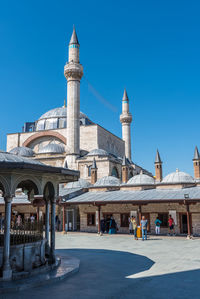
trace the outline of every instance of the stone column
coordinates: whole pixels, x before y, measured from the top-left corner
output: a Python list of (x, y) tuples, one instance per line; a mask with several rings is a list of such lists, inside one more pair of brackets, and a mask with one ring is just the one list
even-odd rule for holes
[(101, 219), (100, 218), (101, 206), (98, 206), (98, 232), (99, 236), (101, 232)]
[(49, 245), (49, 217), (50, 203), (48, 199), (46, 199), (46, 210), (45, 225), (45, 230), (46, 246), (46, 254), (49, 254), (49, 248), (50, 250)]
[(5, 204), (5, 218), (4, 225), (5, 225), (4, 232), (4, 239), (3, 258), (3, 280), (10, 280), (12, 277), (12, 272), (10, 264), (10, 259), (9, 261), (10, 255), (10, 232), (11, 214), (11, 207), (12, 197), (6, 197), (4, 198)]
[(142, 210), (140, 205), (138, 209), (138, 215), (139, 225), (140, 227), (140, 223), (142, 218)]
[(65, 206), (63, 203), (63, 234), (66, 234), (67, 232), (65, 230), (66, 216), (65, 218), (66, 214), (65, 216), (66, 210), (65, 211)]
[(51, 244), (50, 253), (51, 263), (54, 263), (55, 261), (55, 216), (56, 202), (54, 197), (52, 200), (51, 198)]
[(187, 238), (191, 238), (191, 232), (190, 219), (189, 204), (186, 204), (187, 216), (187, 221), (188, 233)]

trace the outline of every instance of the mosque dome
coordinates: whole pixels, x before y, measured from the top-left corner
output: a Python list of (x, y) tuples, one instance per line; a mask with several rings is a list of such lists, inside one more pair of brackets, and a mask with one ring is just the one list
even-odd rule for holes
[(129, 185), (154, 185), (155, 183), (155, 182), (154, 178), (148, 175), (141, 173), (137, 175), (136, 175), (129, 179), (130, 180), (126, 183)]
[(184, 172), (182, 172), (177, 169), (176, 172), (171, 173), (166, 176), (162, 181), (162, 183), (174, 184), (177, 183), (195, 183), (195, 181), (193, 177), (188, 174)]
[(93, 186), (97, 187), (102, 186), (119, 186), (120, 184), (120, 180), (118, 178), (111, 176), (106, 176), (98, 180), (97, 181)]
[(65, 152), (65, 148), (64, 145), (61, 144), (51, 143), (45, 146), (40, 149), (39, 148), (38, 154), (44, 154), (49, 153), (54, 154), (52, 153), (57, 154), (61, 154)]
[(109, 155), (108, 152), (102, 149), (94, 149), (90, 151), (87, 155), (88, 156), (108, 156)]
[(65, 188), (69, 189), (70, 188), (89, 188), (91, 185), (87, 180), (79, 178), (79, 180), (77, 181), (71, 182), (66, 185)]
[(10, 151), (11, 154), (20, 155), (18, 156), (27, 157), (33, 157), (35, 154), (33, 150), (31, 148), (27, 147), (16, 147), (11, 150)]
[[(53, 109), (48, 111), (42, 115), (39, 119), (36, 124), (36, 131), (45, 130), (55, 129), (62, 128), (66, 128), (67, 112), (67, 107), (63, 107), (65, 106), (56, 108)], [(92, 124), (92, 123), (84, 113), (80, 112), (80, 125), (87, 125)]]

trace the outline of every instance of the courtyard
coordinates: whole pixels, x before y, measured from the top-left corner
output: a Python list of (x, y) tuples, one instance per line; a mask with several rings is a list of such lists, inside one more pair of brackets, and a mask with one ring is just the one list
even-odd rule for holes
[(152, 236), (146, 241), (142, 242), (141, 240), (135, 241), (131, 235), (105, 235), (100, 237), (95, 234), (79, 233), (69, 233), (65, 235), (58, 233), (56, 235), (56, 254), (62, 256), (72, 256), (80, 259), (80, 268), (79, 272), (68, 278), (57, 283), (30, 289), (13, 294), (1, 295), (4, 299), (17, 298), (21, 299), (26, 298), (54, 298), (58, 299), (63, 298), (137, 298), (199, 298), (200, 290), (200, 260), (199, 253), (200, 239), (188, 240), (183, 237), (159, 237)]

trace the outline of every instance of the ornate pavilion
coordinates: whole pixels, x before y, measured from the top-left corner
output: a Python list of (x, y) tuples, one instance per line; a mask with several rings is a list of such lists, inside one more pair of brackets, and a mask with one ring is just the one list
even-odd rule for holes
[[(79, 176), (79, 172), (65, 168), (48, 166), (38, 161), (25, 158), (1, 151), (0, 154), (0, 188), (4, 202), (5, 213), (4, 216), (4, 223), (1, 227), (0, 240), (0, 279), (7, 280), (14, 278), (20, 273), (28, 275), (36, 268), (50, 264), (55, 264), (55, 227), (56, 203), (58, 196), (59, 184), (77, 180)], [(43, 224), (36, 221), (28, 223), (23, 222), (16, 224), (11, 222), (11, 208), (14, 200), (15, 205), (19, 204), (15, 191), (19, 188), (27, 193), (26, 205), (28, 201), (37, 206), (44, 205), (46, 210), (45, 217), (45, 236), (43, 236)], [(49, 237), (50, 230), (50, 239)]]

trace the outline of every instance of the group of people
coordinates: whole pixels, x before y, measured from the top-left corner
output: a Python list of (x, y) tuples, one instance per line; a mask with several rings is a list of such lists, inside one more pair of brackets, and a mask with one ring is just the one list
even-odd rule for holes
[(111, 216), (112, 217), (108, 217), (101, 220), (101, 232), (102, 234), (106, 232), (107, 233), (111, 234), (115, 234), (117, 230), (117, 225), (115, 219)]
[[(134, 234), (135, 241), (136, 240), (138, 240), (138, 236), (137, 233), (138, 227), (136, 219), (133, 215), (129, 220), (129, 226), (130, 234)], [(147, 232), (148, 220), (144, 218), (146, 217), (144, 216), (142, 216), (142, 218), (140, 222), (140, 227), (142, 234), (142, 241), (147, 240)], [(175, 224), (174, 220), (171, 215), (169, 215), (168, 224), (168, 235), (175, 235)], [(162, 223), (158, 216), (155, 221), (155, 231), (156, 235), (159, 235), (160, 233), (160, 227)]]
[[(137, 236), (138, 229), (137, 220), (136, 222), (136, 217), (132, 216), (129, 221), (129, 225), (130, 233), (133, 233), (134, 235), (135, 240), (138, 240), (138, 234)], [(140, 222), (140, 226), (142, 233), (142, 241), (147, 240), (147, 230), (148, 220), (144, 218), (146, 217), (144, 216), (142, 216), (142, 218)]]
[[(168, 235), (175, 235), (175, 224), (174, 220), (171, 215), (169, 215), (168, 222)], [(160, 227), (162, 223), (162, 222), (159, 218), (158, 216), (155, 221), (155, 231), (156, 235), (159, 235), (160, 233)]]

